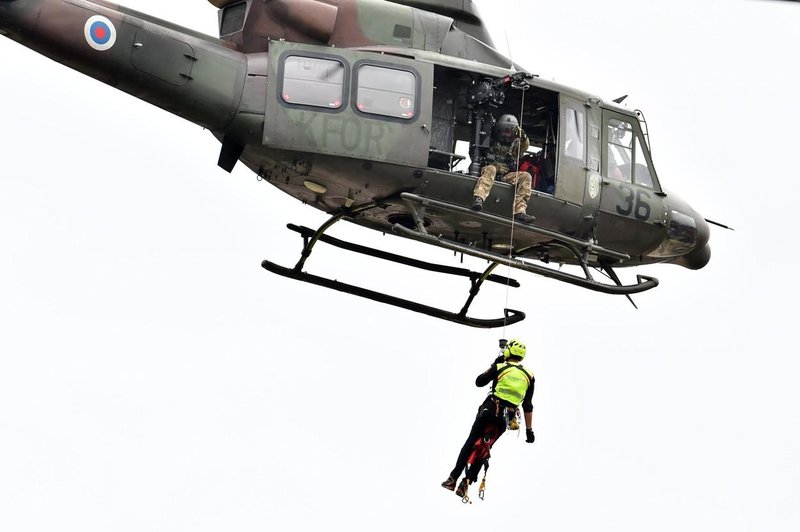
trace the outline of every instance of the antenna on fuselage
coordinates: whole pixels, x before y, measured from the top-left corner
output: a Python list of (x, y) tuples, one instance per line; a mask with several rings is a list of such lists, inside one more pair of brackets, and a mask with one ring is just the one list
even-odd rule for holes
[(506, 30), (504, 33), (506, 41), (507, 46), (508, 58), (511, 63), (510, 68), (513, 68), (514, 63), (513, 62), (511, 50), (510, 46), (510, 42), (508, 37), (508, 33)]
[(734, 229), (733, 228), (721, 223), (705, 218), (705, 221), (710, 224), (729, 230), (734, 231)]

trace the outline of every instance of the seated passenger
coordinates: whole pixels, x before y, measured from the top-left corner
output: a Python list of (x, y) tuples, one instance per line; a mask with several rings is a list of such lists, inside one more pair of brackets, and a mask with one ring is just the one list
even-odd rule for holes
[(537, 184), (536, 190), (550, 194), (554, 194), (555, 168), (555, 145), (549, 142), (538, 155), (539, 161), (540, 178)]
[(539, 184), (541, 176), (538, 159), (538, 155), (529, 152), (524, 154), (520, 161), (519, 170), (521, 172), (526, 172), (530, 174), (532, 178), (532, 190), (539, 190)]

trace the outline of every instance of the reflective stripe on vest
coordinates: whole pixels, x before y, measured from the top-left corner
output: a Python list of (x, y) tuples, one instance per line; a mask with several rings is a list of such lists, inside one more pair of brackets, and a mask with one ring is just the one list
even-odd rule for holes
[(495, 382), (494, 395), (499, 398), (517, 406), (521, 403), (531, 382), (531, 378), (527, 371), (519, 364), (509, 363), (497, 364), (498, 375)]

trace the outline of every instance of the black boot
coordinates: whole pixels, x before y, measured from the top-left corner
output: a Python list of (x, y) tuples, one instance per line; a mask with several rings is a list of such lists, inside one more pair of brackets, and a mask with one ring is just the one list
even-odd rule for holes
[(463, 498), (467, 493), (469, 486), (469, 481), (466, 477), (461, 480), (461, 481), (458, 486), (458, 487), (455, 492), (457, 496), (461, 497)]
[(474, 196), (473, 203), (471, 207), (473, 210), (477, 211), (481, 211), (483, 207), (484, 199), (480, 197), (476, 196)]
[(533, 224), (536, 218), (526, 213), (516, 213), (514, 216), (514, 220), (519, 223), (529, 224)]

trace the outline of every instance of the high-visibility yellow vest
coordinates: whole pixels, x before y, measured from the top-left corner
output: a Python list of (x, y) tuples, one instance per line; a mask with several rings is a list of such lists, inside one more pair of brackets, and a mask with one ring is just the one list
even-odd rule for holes
[(506, 363), (497, 364), (498, 374), (493, 392), (495, 396), (517, 406), (522, 402), (533, 377), (520, 364), (511, 362), (504, 362)]

